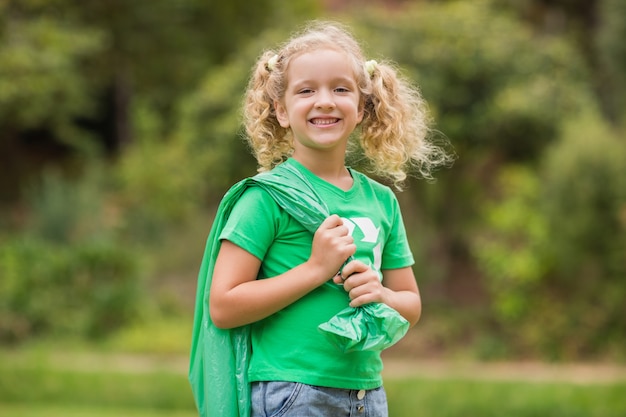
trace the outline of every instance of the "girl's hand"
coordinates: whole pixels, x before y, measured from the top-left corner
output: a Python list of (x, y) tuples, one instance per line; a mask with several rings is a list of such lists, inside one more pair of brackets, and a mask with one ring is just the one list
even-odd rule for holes
[(308, 262), (319, 270), (324, 282), (334, 276), (347, 259), (356, 252), (356, 246), (352, 237), (350, 236), (348, 227), (344, 226), (341, 218), (337, 215), (332, 215), (325, 219), (315, 233), (313, 240), (311, 254)]
[(341, 274), (337, 274), (332, 280), (337, 284), (343, 284), (345, 291), (348, 292), (351, 300), (350, 306), (355, 307), (374, 302), (379, 302), (386, 303), (386, 294), (388, 291), (381, 283), (378, 273), (361, 261), (353, 260), (343, 267)]

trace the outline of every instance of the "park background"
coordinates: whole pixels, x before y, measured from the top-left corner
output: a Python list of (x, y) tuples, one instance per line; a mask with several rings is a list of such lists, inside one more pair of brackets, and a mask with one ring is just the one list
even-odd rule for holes
[[(414, 268), (424, 303), (423, 318), (404, 340), (385, 353), (391, 373), (387, 382), (393, 416), (473, 416), (507, 415), (625, 416), (626, 304), (626, 2), (622, 0), (333, 1), (299, 0), (133, 0), (0, 0), (0, 416), (193, 415), (193, 405), (185, 378), (198, 268), (216, 205), (230, 185), (257, 170), (244, 141), (239, 110), (251, 66), (264, 49), (273, 47), (309, 19), (331, 19), (348, 24), (363, 43), (368, 59), (391, 60), (420, 87), (433, 115), (433, 137), (449, 141), (457, 157), (453, 166), (435, 172), (435, 182), (411, 178), (399, 197), (416, 261)], [(360, 169), (358, 154), (348, 162)]]

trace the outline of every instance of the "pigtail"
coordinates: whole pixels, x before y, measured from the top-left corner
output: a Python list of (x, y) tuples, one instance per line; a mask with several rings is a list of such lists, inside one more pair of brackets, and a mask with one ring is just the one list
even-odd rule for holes
[(281, 127), (276, 117), (273, 101), (283, 99), (287, 82), (285, 72), (291, 59), (302, 53), (320, 48), (333, 48), (344, 51), (351, 60), (362, 99), (364, 115), (361, 125), (360, 147), (364, 157), (371, 163), (371, 169), (374, 174), (390, 179), (398, 189), (409, 172), (415, 172), (423, 178), (432, 179), (431, 172), (436, 166), (448, 163), (451, 159), (444, 150), (429, 140), (429, 118), (426, 104), (417, 89), (399, 75), (398, 71), (389, 63), (365, 62), (359, 44), (347, 30), (340, 26), (321, 22), (315, 22), (283, 45), (278, 53), (267, 51), (259, 59), (253, 69), (246, 96), (244, 110), (244, 120), (248, 141), (258, 162), (260, 171), (270, 170), (293, 154), (293, 140), (290, 130)]
[(244, 108), (244, 124), (248, 140), (259, 166), (259, 171), (266, 171), (283, 162), (292, 151), (292, 142), (288, 130), (280, 126), (276, 116), (273, 102), (280, 97), (281, 92), (275, 90), (282, 84), (283, 70), (274, 52), (267, 51), (258, 60), (248, 84)]
[(443, 150), (428, 140), (430, 118), (426, 104), (418, 89), (402, 78), (394, 67), (387, 63), (379, 63), (372, 69), (368, 69), (371, 73), (371, 93), (365, 97), (361, 144), (365, 157), (371, 161), (375, 173), (391, 179), (398, 189), (409, 171), (414, 171), (420, 176), (427, 179), (432, 179), (431, 171), (438, 165), (446, 164), (449, 158)]

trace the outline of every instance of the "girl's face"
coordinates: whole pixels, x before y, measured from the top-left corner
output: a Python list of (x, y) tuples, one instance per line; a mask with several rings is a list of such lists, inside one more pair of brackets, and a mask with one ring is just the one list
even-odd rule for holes
[(343, 53), (333, 49), (320, 49), (297, 56), (291, 60), (287, 69), (287, 86), (284, 99), (274, 102), (278, 121), (282, 127), (291, 129), (294, 139), (294, 155), (305, 150), (328, 151), (337, 150), (344, 153), (349, 136), (363, 118), (363, 111), (360, 105), (360, 95), (350, 61)]

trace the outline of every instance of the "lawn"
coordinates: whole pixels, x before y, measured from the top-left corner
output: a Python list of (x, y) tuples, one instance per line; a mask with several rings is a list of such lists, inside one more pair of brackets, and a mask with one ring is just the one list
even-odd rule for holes
[(98, 407), (94, 406), (90, 407), (82, 406), (38, 404), (4, 404), (0, 403), (0, 416), (5, 417), (123, 417), (197, 417), (195, 410), (169, 410), (147, 409), (108, 407)]
[[(196, 415), (184, 367), (184, 358), (163, 356), (122, 356), (106, 353), (85, 355), (68, 352), (56, 355), (0, 352), (0, 417), (108, 417), (112, 416), (143, 417), (191, 417)], [(580, 381), (552, 380), (539, 382), (527, 380), (514, 381), (489, 378), (484, 375), (461, 375), (446, 371), (432, 375), (404, 373), (386, 376), (386, 387), (389, 399), (391, 417), (489, 417), (493, 416), (524, 417), (626, 417), (626, 379), (585, 383)]]
[(584, 385), (560, 382), (554, 383), (512, 382), (477, 380), (430, 380), (418, 379), (396, 380), (391, 379), (386, 383), (390, 407), (390, 416), (395, 417), (425, 416), (434, 417), (501, 417), (611, 417), (626, 416), (626, 383)]

